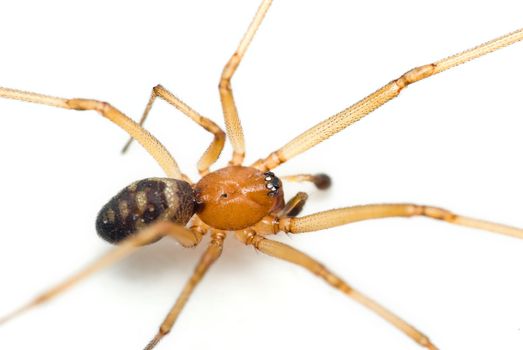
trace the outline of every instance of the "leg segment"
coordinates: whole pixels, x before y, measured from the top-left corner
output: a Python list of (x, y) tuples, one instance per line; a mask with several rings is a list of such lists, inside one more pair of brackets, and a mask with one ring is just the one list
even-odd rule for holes
[(92, 110), (96, 111), (117, 125), (138, 141), (150, 154), (158, 163), (169, 177), (181, 179), (183, 176), (177, 164), (171, 155), (159, 141), (152, 135), (121, 112), (108, 103), (95, 100), (81, 99), (68, 99), (53, 97), (35, 93), (5, 88), (0, 87), (0, 97), (41, 104), (68, 109), (81, 110)]
[(316, 175), (308, 174), (301, 174), (281, 177), (283, 178), (280, 179), (292, 182), (310, 182), (314, 184), (318, 189), (323, 190), (330, 188), (332, 182), (331, 177), (326, 174), (321, 173)]
[[(214, 135), (214, 139), (213, 140), (198, 162), (198, 172), (203, 176), (209, 172), (209, 168), (218, 158), (223, 148), (225, 140), (225, 133), (211, 120), (201, 115), (160, 85), (156, 85), (152, 90), (151, 96), (142, 115), (139, 125), (142, 126), (146, 119), (156, 98), (159, 97), (167, 102), (179, 110), (206, 130)], [(124, 154), (134, 139), (131, 137), (122, 150)]]
[(230, 81), (241, 61), (247, 49), (262, 21), (267, 11), (271, 4), (272, 0), (263, 0), (254, 18), (249, 26), (236, 51), (232, 56), (224, 67), (219, 85), (220, 96), (224, 115), (227, 133), (230, 139), (233, 149), (233, 157), (229, 164), (233, 165), (241, 165), (245, 156), (245, 147), (244, 136), (233, 95)]
[(309, 256), (285, 244), (267, 239), (251, 231), (238, 231), (236, 234), (238, 239), (247, 245), (252, 245), (258, 250), (266, 254), (289, 262), (303, 267), (324, 280), (333, 287), (339, 290), (359, 303), (373, 311), (411, 338), (419, 344), (429, 349), (436, 350), (436, 346), (432, 344), (428, 337), (406, 322), (382, 306), (350, 286), (340, 278), (331, 272), (324, 266)]
[(108, 253), (90, 264), (75, 274), (43, 293), (39, 295), (30, 302), (12, 312), (7, 316), (0, 318), (0, 324), (4, 323), (33, 307), (41, 304), (55, 297), (101, 269), (110, 265), (123, 258), (133, 252), (141, 246), (155, 241), (163, 236), (170, 236), (177, 240), (183, 247), (191, 247), (196, 245), (200, 242), (202, 235), (198, 230), (190, 230), (183, 227), (167, 221), (161, 221), (128, 238)]
[(514, 43), (523, 39), (523, 28), (516, 31), (439, 61), (412, 69), (348, 108), (325, 120), (301, 134), (281, 148), (270, 154), (267, 158), (256, 161), (253, 166), (264, 171), (272, 169), (323, 141), (354, 123), (397, 96), (408, 85), (436, 74)]
[(298, 218), (283, 218), (279, 220), (278, 226), (281, 231), (291, 233), (301, 233), (315, 231), (359, 221), (382, 218), (393, 217), (402, 217), (423, 216), (434, 219), (442, 220), (454, 224), (493, 232), (523, 239), (523, 230), (518, 228), (481, 220), (458, 215), (441, 208), (411, 204), (375, 204), (369, 205), (357, 206), (330, 210)]
[(223, 241), (226, 236), (222, 233), (214, 232), (212, 240), (209, 246), (201, 258), (194, 271), (193, 274), (184, 287), (175, 304), (171, 309), (161, 325), (157, 334), (145, 348), (144, 350), (152, 350), (164, 336), (169, 333), (183, 308), (187, 302), (193, 291), (208, 270), (221, 254), (223, 247)]

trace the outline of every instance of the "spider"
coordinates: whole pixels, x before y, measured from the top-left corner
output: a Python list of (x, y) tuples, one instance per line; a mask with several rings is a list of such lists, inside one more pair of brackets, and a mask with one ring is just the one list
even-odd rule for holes
[[(272, 198), (281, 198), (277, 197), (283, 192), (281, 187), (274, 192), (274, 189), (279, 186), (279, 182), (277, 181), (276, 176), (265, 172), (265, 171), (270, 169), (266, 169), (265, 165), (261, 170), (261, 174), (263, 175), (264, 185), (267, 188), (263, 191), (268, 190), (267, 197)], [(195, 193), (197, 205), (195, 210), (198, 212), (199, 216), (204, 217), (205, 215), (205, 208), (209, 209), (209, 206), (211, 206), (206, 199), (202, 197), (209, 193), (207, 189), (196, 186), (196, 195)], [(248, 233), (238, 233), (240, 240), (249, 243), (249, 241), (254, 242), (255, 237), (250, 235), (252, 232)], [(221, 229), (226, 230), (230, 230), (237, 229), (234, 227), (229, 227), (225, 224), (220, 222), (221, 223), (215, 223), (212, 225), (216, 227), (220, 226)], [(219, 231), (214, 232), (215, 243), (219, 242), (223, 236), (223, 232)], [(172, 173), (172, 170), (167, 169), (167, 173), (174, 178), (180, 178), (182, 174)], [(155, 187), (151, 184), (157, 184), (166, 183), (161, 181), (157, 182), (150, 180), (149, 189)], [(227, 199), (230, 194), (226, 191), (221, 191), (224, 193), (220, 193), (219, 197), (222, 198), (223, 195), (225, 195), (224, 200)], [(280, 209), (282, 204), (277, 201), (276, 200), (276, 204), (274, 204), (272, 209), (276, 208)], [(108, 219), (110, 219), (110, 214), (109, 216), (106, 211), (101, 212), (108, 215), (108, 217), (102, 217), (101, 221), (106, 220), (112, 221)], [(157, 92), (160, 93), (167, 93), (162, 89), (158, 87)], [(263, 251), (265, 248), (262, 246), (258, 246), (257, 248)], [(214, 180), (209, 183), (214, 184), (220, 183)], [(236, 159), (240, 158), (238, 151), (236, 154)], [(163, 163), (165, 169), (169, 165), (164, 162)], [(212, 221), (212, 218), (207, 218), (206, 221)], [(102, 228), (102, 235), (104, 234), (104, 230)], [(136, 187), (140, 187), (140, 184), (137, 184)], [(149, 183), (145, 183), (146, 188)], [(272, 184), (272, 188), (267, 187)], [(186, 231), (180, 231), (181, 234)], [(229, 234), (229, 236), (233, 236), (233, 234)], [(199, 169), (202, 170), (205, 172), (205, 169)], [(258, 230), (259, 232), (264, 231), (262, 230)], [(152, 232), (150, 231), (142, 231), (145, 232)], [(6, 89), (4, 92), (8, 92)], [(258, 172), (258, 176), (261, 176)], [(264, 199), (268, 199), (265, 196)], [(174, 227), (173, 230), (177, 230)], [(146, 233), (142, 233), (143, 236)], [(271, 167), (270, 165), (266, 168)], [(300, 198), (298, 196), (298, 201)], [(152, 208), (155, 210), (157, 208)], [(194, 220), (198, 223), (196, 219)], [(230, 220), (225, 220), (228, 222)], [(125, 247), (125, 242), (123, 246)], [(271, 193), (274, 193), (272, 196)], [(150, 228), (146, 230), (150, 230)], [(206, 186), (201, 185), (204, 187)], [(188, 242), (181, 242), (184, 243)], [(425, 338), (420, 338), (423, 339)]]

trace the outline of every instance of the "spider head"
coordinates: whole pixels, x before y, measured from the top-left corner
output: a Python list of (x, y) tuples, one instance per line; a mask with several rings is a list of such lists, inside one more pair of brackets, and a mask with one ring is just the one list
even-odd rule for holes
[(211, 173), (203, 177), (195, 186), (195, 193), (197, 205), (197, 215), (208, 225), (215, 228), (225, 230), (239, 230), (252, 226), (269, 214), (280, 210), (284, 204), (282, 185), (280, 180), (271, 172), (263, 172), (255, 168), (236, 166), (230, 166)]

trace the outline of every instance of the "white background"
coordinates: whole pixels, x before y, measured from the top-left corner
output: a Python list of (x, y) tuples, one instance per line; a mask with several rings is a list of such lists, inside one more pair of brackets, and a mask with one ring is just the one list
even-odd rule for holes
[[(405, 201), (442, 206), (464, 214), (523, 227), (522, 113), (523, 44), (519, 44), (409, 87), (402, 96), (353, 126), (276, 170), (281, 175), (302, 172), (327, 172), (335, 182), (328, 193), (319, 193), (309, 184), (286, 186), (287, 198), (300, 189), (311, 193), (305, 213), (356, 204)], [(521, 1), (471, 2), (370, 1), (362, 2), (322, 1), (313, 2), (277, 0), (232, 81), (246, 137), (248, 164), (277, 148), (302, 131), (351, 104), (412, 67), (431, 62), (523, 26)], [(258, 1), (127, 2), (92, 1), (81, 4), (52, 0), (7, 2), (0, 7), (0, 85), (59, 96), (95, 98), (108, 101), (137, 120), (154, 85), (160, 82), (198, 111), (223, 125), (217, 87), (220, 70), (233, 52), (258, 5)], [(95, 235), (94, 222), (98, 209), (120, 189), (136, 179), (163, 174), (153, 160), (136, 144), (124, 158), (118, 152), (127, 139), (123, 132), (93, 112), (76, 112), (0, 99), (0, 132), (1, 174), (0, 314), (7, 312), (110, 248)], [(356, 286), (428, 334), (441, 349), (521, 349), (523, 345), (523, 241), (418, 218), (367, 222), (281, 240), (310, 253)], [(390, 325), (301, 269), (251, 251), (230, 237), (224, 255), (194, 294), (175, 327), (157, 349), (419, 349), (417, 345)], [(104, 271), (50, 303), (0, 328), (0, 349), (140, 349), (149, 341), (184, 283), (203, 247), (187, 251), (167, 240), (145, 248), (132, 257)], [(167, 146), (184, 170), (196, 179), (195, 163), (211, 137), (166, 103), (157, 103), (146, 126)], [(225, 165), (231, 152), (228, 144), (219, 166)]]

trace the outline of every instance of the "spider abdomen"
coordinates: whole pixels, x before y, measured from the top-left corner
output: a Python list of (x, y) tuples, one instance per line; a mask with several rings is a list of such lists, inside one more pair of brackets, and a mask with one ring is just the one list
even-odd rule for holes
[(195, 212), (195, 201), (192, 188), (187, 182), (179, 180), (166, 178), (148, 178), (133, 183), (122, 190), (115, 196), (100, 210), (96, 222), (96, 229), (99, 236), (111, 243), (117, 243), (157, 220), (168, 220), (182, 225), (186, 225)]

